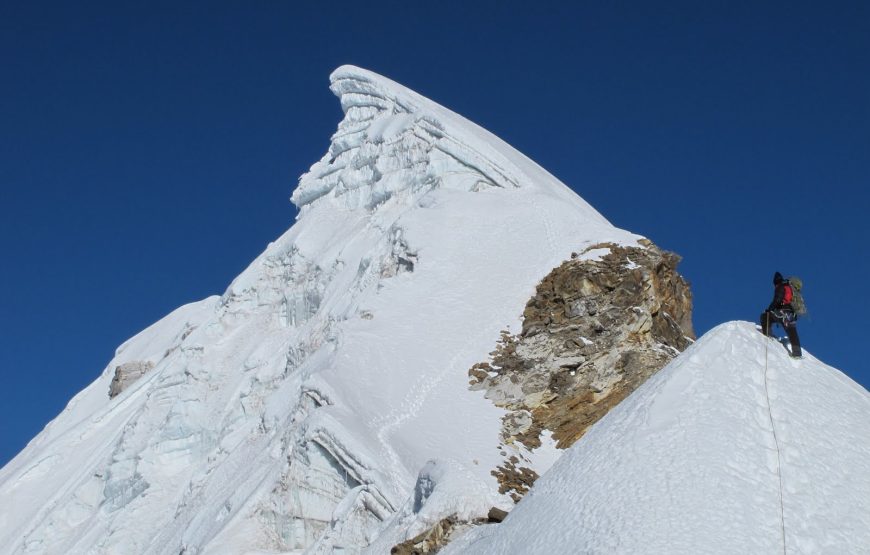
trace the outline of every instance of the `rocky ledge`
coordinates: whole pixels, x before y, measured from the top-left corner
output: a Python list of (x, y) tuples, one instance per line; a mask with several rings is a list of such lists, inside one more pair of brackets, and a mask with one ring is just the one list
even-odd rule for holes
[(562, 450), (576, 442), (588, 428), (694, 341), (691, 319), (692, 298), (688, 282), (675, 271), (680, 258), (642, 239), (639, 246), (599, 244), (575, 254), (544, 278), (524, 309), (522, 330), (516, 335), (504, 330), (489, 361), (475, 364), (469, 371), (471, 390), (484, 390), (488, 399), (509, 411), (503, 418), (501, 448), (506, 463), (493, 471), (503, 492), (518, 501), (538, 476), (525, 465), (524, 453), (541, 446), (545, 430)]

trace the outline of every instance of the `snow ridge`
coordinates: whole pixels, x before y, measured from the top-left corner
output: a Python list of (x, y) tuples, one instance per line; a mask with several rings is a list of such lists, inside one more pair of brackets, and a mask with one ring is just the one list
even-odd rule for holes
[[(763, 337), (750, 322), (730, 322), (711, 330), (592, 427), (541, 479), (501, 525), (481, 527), (448, 546), (444, 553), (531, 554), (571, 552), (655, 553), (863, 553), (870, 544), (870, 472), (870, 394), (839, 371), (824, 364), (805, 351), (803, 360), (793, 360), (777, 341)], [(769, 363), (766, 387), (764, 370), (766, 359)]]

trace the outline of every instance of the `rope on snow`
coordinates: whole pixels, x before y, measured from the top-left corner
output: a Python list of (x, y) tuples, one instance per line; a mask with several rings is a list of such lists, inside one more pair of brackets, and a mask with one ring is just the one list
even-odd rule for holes
[[(783, 486), (781, 456), (780, 449), (773, 418), (772, 413), (768, 388), (768, 352), (769, 336), (765, 335), (765, 354), (764, 377), (765, 396), (767, 403), (768, 414), (772, 433), (776, 449), (777, 461), (777, 474), (779, 482), (779, 495), (782, 547), (782, 554), (786, 555), (786, 537), (784, 517)], [(770, 330), (770, 317), (769, 313), (765, 313), (767, 320), (767, 325), (763, 331)]]

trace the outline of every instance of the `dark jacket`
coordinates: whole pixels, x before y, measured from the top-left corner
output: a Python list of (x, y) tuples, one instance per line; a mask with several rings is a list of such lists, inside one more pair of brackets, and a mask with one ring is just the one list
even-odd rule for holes
[(790, 303), (784, 303), (786, 292), (786, 286), (791, 287), (787, 280), (786, 281), (779, 272), (776, 272), (773, 281), (775, 288), (774, 297), (768, 308), (769, 311), (780, 309), (791, 311), (794, 311)]

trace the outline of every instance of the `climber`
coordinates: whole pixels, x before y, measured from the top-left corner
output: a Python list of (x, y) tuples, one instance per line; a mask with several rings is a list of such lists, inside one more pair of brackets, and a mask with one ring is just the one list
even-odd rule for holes
[(782, 325), (786, 332), (791, 345), (791, 356), (799, 359), (802, 355), (800, 343), (796, 327), (796, 315), (791, 303), (794, 296), (794, 291), (788, 280), (784, 279), (780, 273), (776, 272), (773, 279), (775, 290), (774, 297), (768, 308), (761, 316), (761, 332), (771, 338), (771, 326), (775, 323)]

